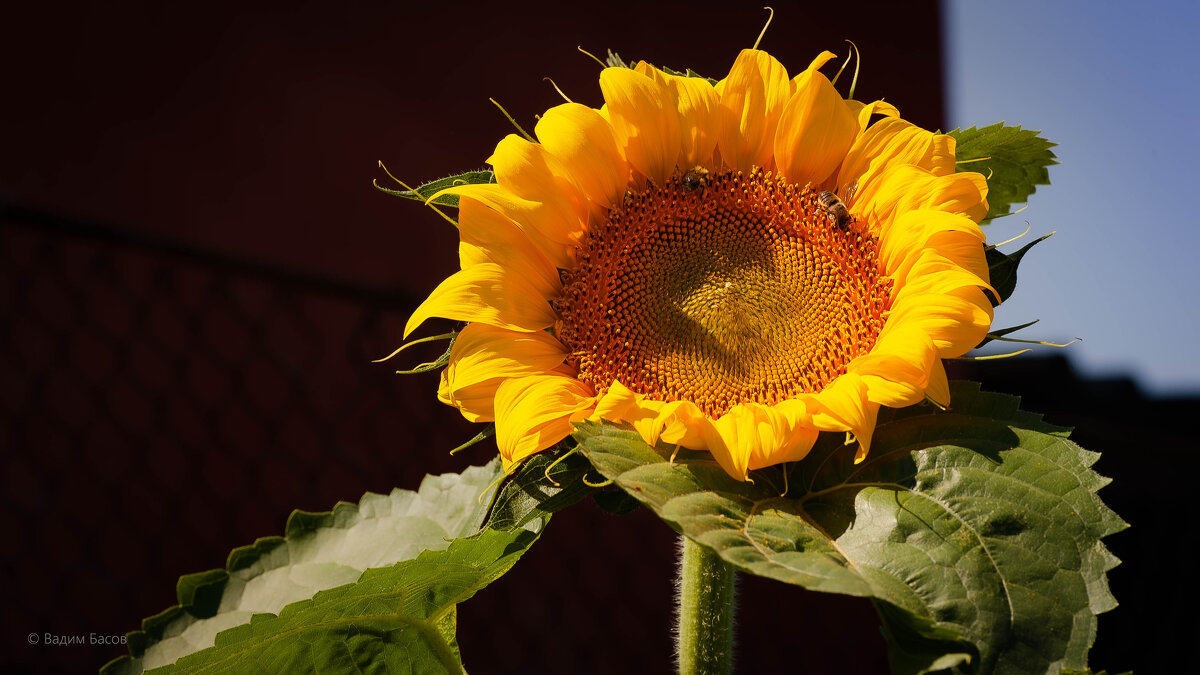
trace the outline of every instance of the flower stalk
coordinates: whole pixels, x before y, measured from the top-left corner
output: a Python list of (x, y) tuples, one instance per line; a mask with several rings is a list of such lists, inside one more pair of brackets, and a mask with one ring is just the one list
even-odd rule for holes
[(734, 568), (720, 558), (716, 552), (681, 535), (678, 581), (678, 609), (677, 646), (680, 675), (728, 675), (732, 670), (732, 640), (734, 620)]

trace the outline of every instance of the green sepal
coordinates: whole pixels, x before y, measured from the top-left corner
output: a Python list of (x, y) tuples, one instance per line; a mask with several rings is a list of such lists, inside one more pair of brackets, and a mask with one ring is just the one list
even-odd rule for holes
[[(993, 306), (997, 306), (1009, 298), (1016, 288), (1018, 265), (1025, 254), (1035, 245), (1051, 236), (1054, 233), (1048, 233), (1030, 242), (1012, 254), (1005, 254), (994, 248), (985, 249), (985, 255), (989, 268), (989, 277), (991, 285), (999, 295), (999, 298), (989, 297)], [(984, 292), (991, 296), (991, 292)]]
[(395, 371), (399, 374), (417, 374), (439, 369), (448, 364), (454, 343), (458, 336), (458, 330), (443, 334), (428, 336), (407, 341), (387, 356), (373, 361), (375, 363), (380, 363), (388, 361), (407, 349), (416, 345), (443, 340), (448, 340), (446, 348), (441, 355), (432, 361), (419, 364), (412, 369)]
[(608, 67), (617, 67), (631, 69), (632, 67), (627, 63), (615, 52), (611, 49), (608, 49), (605, 61)]
[[(670, 75), (703, 79), (712, 85), (716, 84), (717, 80), (700, 74), (690, 68), (680, 71), (672, 69), (668, 67), (659, 67), (663, 72)], [(607, 53), (606, 64), (610, 67), (617, 67), (631, 69), (636, 61), (627, 62), (623, 59), (613, 50), (609, 49)]]
[[(484, 184), (496, 182), (493, 171), (485, 169), (476, 171), (470, 171), (432, 181), (421, 185), (413, 190), (399, 190), (384, 188), (376, 183), (375, 187), (383, 192), (393, 195), (424, 202), (442, 190), (460, 185), (473, 184)], [(428, 203), (439, 206), (445, 206), (457, 208), (459, 204), (459, 197), (455, 194), (449, 194), (440, 196)]]
[(1029, 327), (1039, 322), (1036, 318), (1034, 321), (1002, 329), (991, 329), (985, 338), (975, 347), (976, 349), (989, 343), (994, 339), (1003, 337), (1010, 334)]
[(661, 70), (668, 74), (683, 77), (696, 78), (704, 80), (710, 84), (716, 86), (717, 80), (700, 74), (690, 68), (686, 68), (684, 71), (680, 72), (667, 67), (662, 67)]
[(947, 133), (956, 139), (955, 156), (959, 171), (972, 171), (980, 173), (987, 178), (989, 210), (983, 222), (1009, 214), (1015, 204), (1027, 202), (1038, 186), (1050, 184), (1048, 167), (1057, 163), (1055, 154), (1051, 150), (1056, 144), (1041, 137), (1038, 132), (998, 123), (982, 128), (957, 129)]
[(448, 453), (452, 455), (473, 446), (478, 443), (495, 436), (496, 432), (496, 427), (494, 422), (490, 422), (483, 425), (482, 430), (471, 439), (453, 449)]
[(595, 489), (583, 482), (591, 466), (585, 458), (571, 450), (560, 449), (558, 453), (546, 452), (538, 453), (529, 458), (512, 478), (504, 484), (489, 514), (486, 527), (505, 530), (524, 527), (540, 518), (548, 518), (550, 514), (579, 502)]
[(456, 338), (451, 338), (444, 352), (438, 357), (435, 360), (419, 364), (411, 369), (395, 371), (399, 374), (405, 375), (426, 373), (435, 370), (439, 370), (449, 364), (452, 350)]
[(596, 469), (657, 513), (670, 526), (711, 549), (743, 571), (816, 590), (871, 598), (880, 611), (897, 673), (929, 672), (949, 665), (976, 673), (1046, 673), (1065, 667), (1083, 668), (1096, 634), (1096, 615), (1116, 606), (1105, 576), (1118, 562), (1101, 540), (1127, 526), (1094, 493), (1109, 482), (1090, 469), (1098, 457), (1068, 440), (1068, 430), (1043, 423), (1040, 416), (1020, 411), (1016, 397), (980, 392), (977, 384), (954, 382), (950, 410), (944, 413), (925, 406), (881, 410), (870, 454), (857, 466), (841, 434), (823, 434), (804, 461), (752, 471), (750, 483), (732, 480), (707, 453), (681, 453), (671, 463), (672, 446), (648, 447), (634, 431), (609, 424), (580, 423), (575, 439)]

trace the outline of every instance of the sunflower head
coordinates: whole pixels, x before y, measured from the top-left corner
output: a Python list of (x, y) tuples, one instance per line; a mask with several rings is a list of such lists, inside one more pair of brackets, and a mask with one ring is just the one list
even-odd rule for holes
[(902, 407), (928, 398), (946, 407), (950, 392), (941, 359), (960, 356), (983, 339), (993, 318), (983, 234), (977, 223), (987, 212), (986, 183), (980, 174), (955, 172), (954, 139), (913, 126), (888, 104), (845, 100), (819, 70), (833, 55), (825, 51), (795, 78), (765, 51), (744, 50), (720, 82), (669, 74), (642, 62), (634, 68), (606, 68), (599, 78), (605, 103), (599, 110), (570, 102), (545, 111), (531, 141), (514, 135), (501, 140), (490, 159), (497, 183), (456, 186), (446, 191), (460, 196), (460, 271), (446, 279), (412, 315), (406, 333), (432, 315), (468, 322), (453, 345), (438, 395), (473, 421), (494, 421), (506, 470), (571, 433), (573, 423), (587, 419), (632, 425), (650, 445), (660, 441), (709, 452), (731, 476), (744, 480), (749, 470), (805, 457), (821, 431), (851, 432), (858, 441), (857, 461), (867, 455), (879, 405)]

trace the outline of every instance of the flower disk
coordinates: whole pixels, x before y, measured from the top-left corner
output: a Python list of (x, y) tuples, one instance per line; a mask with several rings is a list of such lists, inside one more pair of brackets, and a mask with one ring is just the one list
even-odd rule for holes
[(643, 62), (632, 68), (607, 68), (600, 74), (601, 109), (570, 102), (545, 111), (536, 127), (537, 142), (512, 135), (500, 141), (490, 159), (497, 183), (453, 186), (442, 193), (459, 195), (460, 270), (440, 284), (409, 320), (405, 335), (433, 315), (466, 322), (453, 343), (438, 395), (473, 421), (493, 421), (506, 470), (571, 434), (573, 423), (590, 418), (633, 426), (648, 444), (664, 442), (707, 452), (733, 477), (745, 480), (749, 470), (804, 458), (821, 431), (851, 432), (858, 442), (857, 460), (868, 452), (879, 406), (902, 407), (928, 399), (948, 406), (949, 389), (941, 359), (960, 356), (983, 340), (993, 319), (983, 234), (977, 223), (987, 213), (986, 182), (980, 174), (956, 171), (953, 139), (906, 123), (892, 105), (844, 100), (819, 70), (833, 55), (825, 51), (794, 79), (766, 52), (745, 49), (720, 83), (665, 73)]
[(811, 187), (798, 188), (758, 168), (748, 175), (731, 171), (707, 178), (703, 187), (691, 187), (677, 176), (661, 187), (628, 196), (605, 224), (587, 232), (580, 244), (577, 267), (565, 273), (563, 294), (552, 303), (561, 320), (555, 334), (571, 352), (566, 362), (578, 370), (577, 378), (603, 393), (615, 380), (656, 401), (690, 400), (708, 417), (719, 418), (738, 402), (774, 405), (803, 393), (819, 392), (841, 374), (854, 357), (869, 352), (883, 326), (891, 283), (879, 273), (875, 239), (857, 221), (841, 224), (819, 203)]

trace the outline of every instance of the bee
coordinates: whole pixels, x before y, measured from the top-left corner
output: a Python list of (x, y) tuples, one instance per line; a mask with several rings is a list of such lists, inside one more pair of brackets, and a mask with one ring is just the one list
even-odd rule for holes
[(850, 212), (844, 203), (834, 192), (828, 191), (823, 191), (818, 196), (818, 202), (823, 209), (835, 220), (837, 227), (844, 229), (851, 218)]
[(681, 183), (684, 193), (690, 193), (699, 188), (707, 187), (709, 172), (705, 167), (698, 165), (684, 173), (681, 179)]

